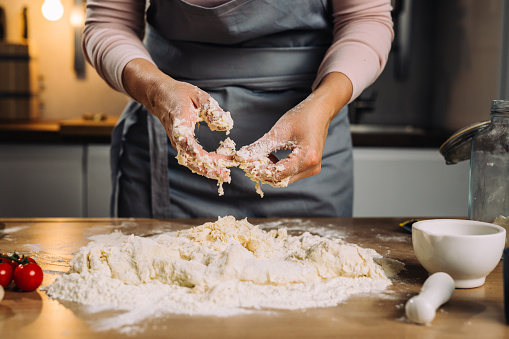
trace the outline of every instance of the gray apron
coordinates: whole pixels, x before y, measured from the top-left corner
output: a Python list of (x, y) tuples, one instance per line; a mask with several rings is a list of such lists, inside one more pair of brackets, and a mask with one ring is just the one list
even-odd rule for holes
[[(193, 5), (181, 0), (153, 0), (147, 14), (147, 26), (145, 44), (154, 61), (162, 71), (178, 80), (194, 84), (208, 93), (217, 100), (223, 109), (230, 111), (234, 120), (234, 127), (229, 136), (237, 143), (237, 149), (258, 139), (271, 128), (282, 115), (309, 95), (319, 66), (327, 49), (331, 43), (331, 23), (327, 0), (232, 0), (220, 6), (209, 8)], [(160, 122), (139, 103), (131, 102), (123, 113), (112, 137), (111, 160), (113, 185), (112, 216), (125, 217), (174, 218), (215, 217), (229, 215), (239, 218), (250, 217), (319, 217), (352, 216), (353, 179), (351, 141), (346, 108), (340, 111), (330, 124), (322, 160), (322, 170), (318, 175), (301, 180), (284, 188), (274, 188), (268, 185), (261, 186), (266, 196), (262, 199), (255, 191), (254, 184), (239, 168), (232, 168), (232, 184), (224, 184), (224, 196), (218, 196), (217, 182), (196, 174), (177, 163), (176, 154)], [(212, 132), (204, 125), (196, 130), (196, 137), (205, 150), (213, 151), (226, 136), (224, 132)], [(285, 153), (276, 154), (281, 158)]]

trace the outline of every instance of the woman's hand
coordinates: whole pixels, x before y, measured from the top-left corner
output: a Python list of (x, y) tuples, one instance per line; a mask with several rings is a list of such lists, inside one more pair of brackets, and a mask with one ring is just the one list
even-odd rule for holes
[(132, 97), (141, 103), (155, 116), (160, 120), (168, 135), (172, 145), (179, 153), (178, 159), (180, 163), (193, 171), (206, 177), (224, 182), (230, 182), (230, 171), (223, 165), (232, 160), (232, 156), (220, 155), (213, 152), (207, 152), (199, 145), (194, 136), (195, 124), (200, 121), (205, 120), (211, 129), (227, 131), (234, 125), (229, 113), (222, 110), (217, 103), (209, 94), (188, 83), (177, 81), (163, 73), (154, 64), (142, 59), (134, 59), (127, 64), (123, 73), (123, 83), (126, 90)]
[[(330, 73), (322, 81), (318, 88), (303, 101), (282, 116), (269, 132), (253, 143), (243, 147), (236, 153), (235, 158), (247, 172), (251, 172), (252, 177), (275, 186), (279, 186), (285, 181), (292, 183), (301, 179), (318, 174), (321, 169), (321, 160), (330, 122), (339, 111), (350, 99), (352, 92), (352, 86), (350, 81), (343, 73)], [(261, 165), (256, 163), (258, 159), (267, 157), (271, 153), (281, 149), (288, 149), (292, 151), (287, 158), (278, 161), (266, 162)]]

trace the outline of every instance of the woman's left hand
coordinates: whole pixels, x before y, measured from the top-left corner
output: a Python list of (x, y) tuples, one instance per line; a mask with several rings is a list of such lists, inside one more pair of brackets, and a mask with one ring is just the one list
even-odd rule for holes
[(272, 163), (265, 164), (257, 170), (258, 174), (257, 178), (274, 186), (288, 178), (290, 183), (318, 174), (321, 169), (321, 160), (330, 122), (339, 111), (350, 99), (352, 91), (350, 80), (343, 73), (330, 73), (322, 81), (319, 87), (304, 100), (281, 117), (268, 133), (252, 144), (242, 147), (235, 155), (236, 160), (246, 164), (249, 171), (249, 164), (278, 150), (285, 149), (292, 151), (285, 159), (277, 160), (274, 156), (270, 156)]

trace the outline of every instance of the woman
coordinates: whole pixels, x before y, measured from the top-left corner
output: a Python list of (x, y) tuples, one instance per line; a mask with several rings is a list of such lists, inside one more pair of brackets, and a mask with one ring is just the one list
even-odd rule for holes
[[(84, 39), (84, 48), (87, 59), (110, 86), (129, 95), (133, 100), (124, 111), (112, 137), (113, 216), (162, 218), (235, 216), (239, 217), (350, 216), (352, 212), (353, 173), (351, 140), (346, 108), (381, 72), (387, 59), (393, 34), (389, 0), (182, 0), (151, 0), (147, 11), (145, 0), (88, 0)], [(231, 169), (231, 184), (225, 184), (223, 196), (218, 196), (216, 181), (229, 181), (229, 170), (218, 164), (232, 158), (212, 152), (226, 136), (224, 132), (210, 131), (205, 125), (195, 131), (196, 142), (193, 135), (198, 109), (209, 103), (210, 96), (217, 101), (216, 114), (223, 117), (229, 110), (235, 124), (229, 135), (241, 149), (233, 157), (245, 166), (282, 148), (289, 151), (274, 154), (282, 160), (265, 166), (261, 179), (276, 186), (285, 181), (291, 185), (282, 189), (264, 185), (265, 196), (261, 199), (255, 191), (253, 182), (238, 168)], [(176, 147), (189, 159), (208, 159), (209, 166), (178, 165)]]

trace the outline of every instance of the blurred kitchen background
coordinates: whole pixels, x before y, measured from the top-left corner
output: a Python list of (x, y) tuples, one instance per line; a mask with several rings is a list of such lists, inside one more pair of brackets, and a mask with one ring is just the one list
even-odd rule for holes
[(393, 1), (393, 17), (396, 35), (388, 64), (380, 78), (362, 94), (351, 112), (351, 121), (360, 124), (366, 124), (410, 126), (431, 129), (456, 130), (470, 124), (487, 118), (487, 109), (494, 98), (502, 98), (506, 93), (507, 36), (503, 36), (505, 1), (499, 0), (476, 1), (468, 0), (427, 1), (422, 0)]
[[(91, 67), (84, 62), (80, 44), (77, 40), (82, 36), (75, 31), (81, 32), (84, 20), (84, 10), (85, 2), (80, 0), (0, 0), (0, 4), (4, 13), (3, 26), (5, 30), (3, 43), (26, 45), (29, 51), (31, 67), (35, 74), (30, 74), (32, 82), (31, 86), (32, 94), (36, 96), (40, 103), (39, 112), (30, 112), (34, 115), (46, 120), (54, 120), (76, 118), (87, 112), (101, 112), (112, 115), (118, 115), (127, 101), (125, 96), (112, 90), (99, 78)], [(48, 20), (43, 16), (42, 9), (44, 4), (49, 5), (49, 15), (59, 14), (59, 4), (63, 10), (62, 17), (54, 21)], [(6, 64), (10, 54), (3, 53), (0, 57), (3, 59), (2, 64)], [(13, 64), (21, 64), (22, 60), (17, 62), (11, 54)], [(1, 72), (0, 78), (2, 82), (8, 81)], [(17, 74), (9, 74), (15, 78)], [(23, 54), (17, 56), (23, 59)], [(1, 113), (2, 117), (6, 115)]]
[[(509, 98), (507, 17), (509, 9), (505, 0), (395, 0), (393, 14), (396, 36), (387, 66), (378, 80), (349, 106), (354, 144), (355, 182), (354, 216), (403, 216), (416, 217), (467, 216), (468, 161), (447, 166), (437, 149), (455, 131), (475, 122), (488, 120), (491, 100)], [(110, 186), (108, 150), (111, 130), (128, 99), (107, 86), (84, 60), (80, 42), (84, 16), (85, 0), (0, 0), (0, 217), (108, 217)]]

